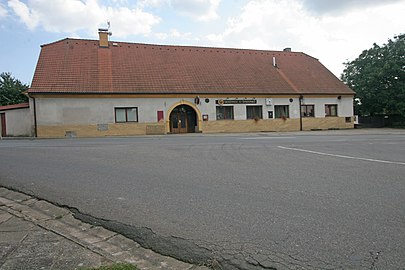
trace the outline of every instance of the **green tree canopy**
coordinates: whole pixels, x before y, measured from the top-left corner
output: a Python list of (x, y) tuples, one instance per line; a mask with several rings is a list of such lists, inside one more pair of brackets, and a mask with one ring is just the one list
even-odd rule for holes
[(11, 73), (4, 72), (0, 74), (0, 106), (9, 105), (27, 102), (28, 100), (27, 96), (26, 96), (22, 93), (28, 89), (28, 85), (22, 83), (17, 79), (14, 78), (11, 74)]
[(398, 36), (395, 36), (393, 40), (389, 39), (387, 44), (380, 46), (374, 43), (372, 48), (363, 51), (355, 60), (345, 63), (345, 68), (341, 78), (350, 88), (354, 90), (361, 103), (358, 108), (360, 114), (366, 115), (383, 114), (400, 114), (405, 117), (405, 33)]

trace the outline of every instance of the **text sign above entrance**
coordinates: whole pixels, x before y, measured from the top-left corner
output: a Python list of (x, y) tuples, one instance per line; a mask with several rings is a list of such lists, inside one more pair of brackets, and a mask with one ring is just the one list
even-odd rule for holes
[(236, 99), (238, 100), (216, 100), (216, 104), (221, 104), (219, 105), (228, 104), (257, 104), (257, 100), (253, 99), (246, 99), (242, 100)]

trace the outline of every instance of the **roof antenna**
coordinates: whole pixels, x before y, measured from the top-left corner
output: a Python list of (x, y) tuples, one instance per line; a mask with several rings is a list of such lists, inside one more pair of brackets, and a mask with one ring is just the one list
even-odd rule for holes
[(109, 36), (113, 35), (112, 34), (111, 30), (110, 32), (109, 30), (111, 25), (109, 19), (107, 22), (108, 29), (107, 27), (108, 35)]

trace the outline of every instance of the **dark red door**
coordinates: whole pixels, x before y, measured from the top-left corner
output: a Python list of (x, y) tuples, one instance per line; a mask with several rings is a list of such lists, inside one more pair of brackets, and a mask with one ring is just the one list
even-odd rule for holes
[(0, 115), (1, 121), (1, 135), (2, 137), (6, 137), (6, 122), (5, 113), (1, 113)]

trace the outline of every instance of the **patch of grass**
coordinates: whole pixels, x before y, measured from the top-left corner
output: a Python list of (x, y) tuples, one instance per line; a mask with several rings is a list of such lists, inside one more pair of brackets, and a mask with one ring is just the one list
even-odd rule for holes
[(101, 266), (97, 268), (84, 268), (80, 270), (139, 270), (137, 267), (131, 264), (122, 263), (118, 263), (116, 264), (105, 266)]

